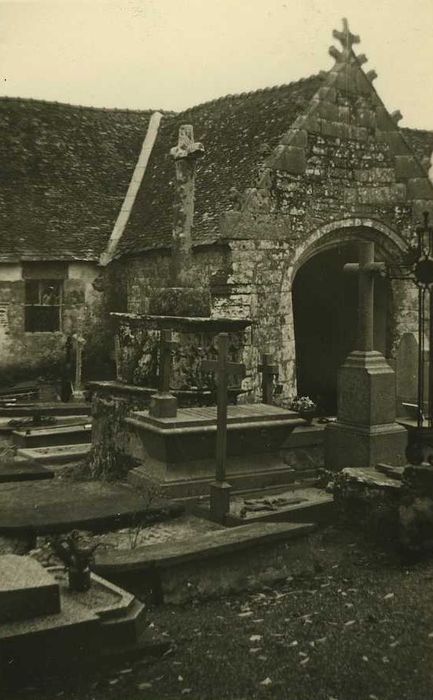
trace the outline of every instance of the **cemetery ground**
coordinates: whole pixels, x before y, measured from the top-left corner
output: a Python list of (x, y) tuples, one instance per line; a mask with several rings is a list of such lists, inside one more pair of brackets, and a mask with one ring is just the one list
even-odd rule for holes
[(187, 697), (197, 700), (268, 698), (308, 700), (426, 700), (433, 695), (433, 608), (432, 603), (433, 561), (406, 562), (397, 551), (380, 549), (360, 534), (328, 527), (312, 535), (304, 544), (313, 551), (314, 572), (282, 581), (276, 586), (259, 591), (179, 606), (148, 607), (148, 626), (173, 641), (170, 649), (161, 657), (150, 657), (103, 666), (87, 675), (78, 667), (71, 678), (48, 678), (7, 695), (7, 700), (51, 700), (60, 696), (64, 700), (99, 700), (116, 697), (132, 700), (152, 700)]

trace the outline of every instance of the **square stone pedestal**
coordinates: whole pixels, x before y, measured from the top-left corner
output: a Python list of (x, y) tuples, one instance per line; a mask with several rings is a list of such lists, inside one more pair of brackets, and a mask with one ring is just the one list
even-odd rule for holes
[(339, 469), (347, 467), (370, 467), (382, 462), (392, 465), (405, 465), (405, 450), (407, 443), (407, 431), (395, 421), (396, 415), (396, 393), (394, 372), (380, 353), (375, 351), (364, 352), (354, 351), (348, 356), (339, 373), (338, 384), (338, 408), (337, 421), (327, 426), (325, 432), (325, 463), (328, 469)]
[(58, 586), (52, 575), (48, 572), (37, 562), (29, 557), (24, 557), (12, 554), (8, 554), (1, 557), (0, 583), (0, 624), (42, 616), (60, 613), (60, 595)]

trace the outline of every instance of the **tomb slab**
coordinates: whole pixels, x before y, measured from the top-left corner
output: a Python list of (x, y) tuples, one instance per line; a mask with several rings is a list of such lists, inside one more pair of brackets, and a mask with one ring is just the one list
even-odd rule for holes
[(47, 572), (38, 562), (29, 557), (8, 554), (1, 557), (0, 584), (0, 623), (6, 623), (19, 620), (24, 620), (41, 616), (56, 614), (60, 612), (60, 594), (58, 585), (52, 575)]

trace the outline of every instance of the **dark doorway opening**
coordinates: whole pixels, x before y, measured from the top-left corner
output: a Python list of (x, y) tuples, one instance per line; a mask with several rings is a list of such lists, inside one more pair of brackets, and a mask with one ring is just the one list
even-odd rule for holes
[[(345, 263), (358, 261), (358, 248), (355, 242), (336, 247), (318, 254), (308, 260), (297, 272), (292, 289), (294, 320), (298, 395), (309, 396), (318, 403), (320, 414), (335, 415), (337, 406), (337, 372), (346, 357), (355, 348), (357, 336), (358, 308), (358, 277), (342, 271)], [(374, 348), (387, 356), (387, 347), (390, 294), (389, 281), (378, 277), (375, 281), (374, 319)]]

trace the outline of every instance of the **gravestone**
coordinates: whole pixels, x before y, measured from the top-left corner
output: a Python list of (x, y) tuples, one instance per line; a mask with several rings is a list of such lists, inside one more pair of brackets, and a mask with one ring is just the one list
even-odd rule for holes
[(1, 557), (0, 582), (0, 624), (47, 615), (60, 613), (60, 599), (59, 588), (53, 576), (48, 572), (36, 561), (29, 557), (8, 554)]
[(25, 683), (28, 677), (45, 675), (68, 666), (75, 671), (87, 663), (91, 664), (104, 655), (124, 656), (130, 653), (164, 651), (168, 645), (168, 640), (163, 641), (145, 629), (145, 606), (128, 592), (92, 573), (90, 590), (81, 592), (71, 591), (68, 585), (68, 576), (63, 567), (53, 567), (47, 570), (40, 563), (28, 556), (4, 555), (0, 557), (0, 685), (11, 680), (15, 683)]
[(418, 369), (418, 343), (413, 333), (404, 333), (401, 339), (397, 351), (395, 363), (397, 394), (397, 411), (398, 415), (405, 415), (406, 413), (403, 404), (408, 404), (417, 405), (418, 400), (417, 395)]
[(359, 300), (358, 307), (358, 336), (356, 349), (349, 354), (339, 371), (337, 394), (337, 420), (327, 425), (325, 431), (325, 463), (328, 468), (336, 470), (348, 467), (370, 467), (382, 462), (395, 466), (404, 464), (407, 435), (406, 430), (396, 422), (396, 388), (394, 372), (388, 364), (382, 354), (373, 349), (373, 319), (374, 279), (376, 275), (384, 273), (384, 264), (374, 262), (374, 242), (367, 241), (359, 244), (359, 263), (345, 265), (345, 271), (358, 275)]

